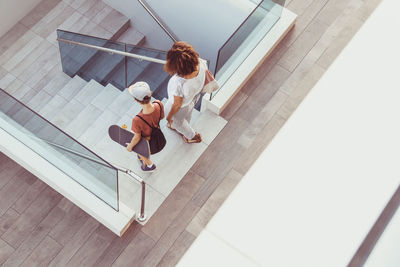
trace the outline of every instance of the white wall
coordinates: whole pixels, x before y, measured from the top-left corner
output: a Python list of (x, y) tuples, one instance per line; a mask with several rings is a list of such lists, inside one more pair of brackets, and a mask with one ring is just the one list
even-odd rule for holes
[[(400, 40), (398, 33), (400, 18), (398, 14), (400, 4), (399, 0), (384, 0), (329, 68), (243, 178), (182, 259), (178, 266), (224, 266), (335, 267), (347, 265), (400, 183), (400, 104), (400, 78), (399, 74)], [(399, 266), (399, 239), (396, 235), (395, 242), (390, 238), (387, 250), (374, 254), (383, 260), (376, 259), (369, 267)], [(322, 71), (316, 63), (309, 75)]]
[(16, 23), (32, 10), (41, 0), (0, 0), (0, 36), (4, 35), (7, 31), (13, 27)]

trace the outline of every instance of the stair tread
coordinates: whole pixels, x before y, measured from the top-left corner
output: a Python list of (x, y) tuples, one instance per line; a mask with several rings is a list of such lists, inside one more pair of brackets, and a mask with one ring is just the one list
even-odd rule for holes
[(29, 13), (20, 20), (20, 23), (25, 26), (29, 28), (30, 28), (36, 24), (42, 18), (52, 10), (58, 3), (57, 1), (51, 0), (46, 0), (39, 2)]
[(94, 98), (91, 102), (91, 104), (103, 111), (121, 94), (121, 91), (116, 88), (110, 84), (108, 85), (107, 85), (103, 91)]
[(67, 104), (67, 100), (66, 100), (60, 96), (56, 95), (54, 96), (39, 110), (39, 114), (45, 118), (46, 119), (50, 121), (55, 117), (59, 110), (60, 110)]
[(131, 26), (116, 40), (119, 42), (120, 42), (132, 45), (140, 45), (143, 41), (144, 43), (145, 35), (135, 29)]
[(129, 93), (127, 89), (121, 92), (121, 93), (108, 107), (108, 109), (121, 116), (123, 116), (132, 106), (132, 104), (134, 101), (132, 97)]
[(101, 114), (92, 124), (88, 125), (88, 126), (87, 130), (82, 133), (78, 140), (83, 144), (88, 147), (92, 147), (100, 141), (103, 137), (108, 136), (108, 129), (111, 125), (116, 123), (118, 121), (119, 117), (118, 115), (108, 110), (104, 110)]
[(2, 66), (9, 60), (28, 43), (37, 36), (36, 34), (31, 31), (27, 31), (19, 38), (6, 50), (0, 55), (0, 65)]
[(63, 97), (67, 100), (70, 100), (88, 83), (76, 74), (72, 79), (70, 79), (68, 83), (62, 88), (57, 92), (57, 94)]
[(89, 103), (105, 89), (104, 87), (94, 80), (90, 80), (78, 93), (74, 98), (76, 100), (80, 102), (85, 105), (89, 105)]
[(74, 120), (73, 120), (66, 126), (65, 131), (74, 138), (77, 139), (84, 133), (93, 122), (94, 121), (101, 115), (102, 111), (92, 105), (88, 104), (78, 115)]
[(41, 37), (36, 35), (22, 47), (6, 62), (1, 66), (8, 71), (10, 71), (19, 65), (24, 59), (26, 57), (34, 51), (36, 50), (43, 40)]
[(52, 78), (42, 90), (46, 91), (48, 93), (53, 96), (55, 96), (64, 86), (68, 84), (71, 79), (68, 75), (63, 72), (60, 72), (56, 74), (53, 79)]
[(70, 6), (62, 1), (60, 1), (55, 7), (35, 24), (31, 29), (34, 32), (44, 38), (46, 38), (54, 31), (68, 18), (73, 14), (75, 10)]
[[(76, 32), (80, 32), (83, 27), (89, 22), (89, 19), (83, 16), (80, 12), (76, 11), (73, 14), (59, 26), (58, 29), (67, 31)], [(57, 45), (57, 35), (56, 31), (52, 31), (46, 39), (50, 42)]]
[[(106, 52), (98, 51), (95, 56), (94, 56), (89, 60), (81, 67), (78, 74), (83, 76), (87, 79), (94, 79), (100, 83), (104, 85), (109, 81), (108, 76), (116, 69), (125, 73), (124, 68), (124, 56), (115, 54), (111, 54)], [(124, 53), (125, 47), (122, 45), (109, 42), (104, 45), (105, 48), (107, 48), (118, 50)]]
[(99, 24), (101, 26), (105, 29), (114, 34), (113, 35), (116, 39), (120, 36), (115, 36), (115, 34), (122, 28), (126, 25), (129, 25), (130, 19), (116, 10), (114, 9), (106, 16), (105, 17)]
[(27, 68), (41, 56), (45, 51), (49, 49), (51, 45), (48, 41), (44, 40), (42, 40), (42, 42), (29, 54), (17, 65), (12, 69), (9, 72), (15, 76), (18, 76)]
[(113, 9), (113, 8), (105, 4), (104, 1), (98, 1), (98, 2), (95, 6), (95, 7), (87, 11), (84, 15), (95, 23), (99, 24)]
[(78, 101), (74, 99), (72, 99), (58, 112), (53, 119), (53, 123), (62, 129), (65, 129), (70, 122), (72, 122), (85, 107), (83, 104)]

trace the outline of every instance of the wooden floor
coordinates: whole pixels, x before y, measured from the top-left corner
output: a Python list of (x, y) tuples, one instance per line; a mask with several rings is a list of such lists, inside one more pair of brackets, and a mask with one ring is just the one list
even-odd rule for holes
[[(299, 16), (295, 27), (247, 83), (222, 115), (228, 120), (228, 124), (170, 195), (157, 212), (144, 227), (134, 223), (121, 239), (74, 205), (5, 156), (0, 153), (0, 265), (9, 266), (174, 266), (179, 260), (253, 163), (314, 85), (380, 2), (382, 0), (287, 0), (287, 7)], [(238, 221), (242, 218), (244, 211), (238, 210)], [(243, 222), (243, 232), (247, 222)]]

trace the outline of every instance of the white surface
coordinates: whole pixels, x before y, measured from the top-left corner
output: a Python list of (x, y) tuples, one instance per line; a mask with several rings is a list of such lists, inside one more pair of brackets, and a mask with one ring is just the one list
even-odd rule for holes
[(400, 212), (399, 208), (388, 225), (385, 231), (382, 235), (369, 257), (364, 266), (365, 267), (396, 267), (400, 266)]
[(0, 37), (4, 34), (10, 29), (21, 19), (33, 9), (41, 0), (0, 0)]
[[(356, 35), (283, 127), (268, 147), (261, 155), (182, 260), (180, 266), (220, 266), (213, 263), (230, 261), (225, 254), (213, 253), (211, 257), (204, 257), (204, 249), (214, 246), (217, 238), (232, 249), (262, 266), (346, 266), (400, 183), (400, 166), (398, 162), (400, 155), (400, 104), (400, 86), (398, 63), (400, 59), (400, 39), (397, 34), (400, 24), (398, 13), (400, 3), (395, 0), (385, 0)], [(239, 264), (229, 264), (229, 266), (242, 266)]]

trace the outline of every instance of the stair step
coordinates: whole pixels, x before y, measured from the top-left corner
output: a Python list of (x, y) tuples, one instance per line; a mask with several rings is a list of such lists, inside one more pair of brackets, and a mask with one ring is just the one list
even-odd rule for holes
[[(148, 82), (152, 91), (156, 88), (151, 86), (149, 82), (151, 78), (150, 78), (142, 74), (148, 69), (150, 65), (156, 64), (162, 66), (161, 64), (155, 63), (148, 61), (129, 57), (127, 60), (127, 82), (128, 86), (138, 81), (144, 81)], [(131, 46), (127, 46), (127, 52), (137, 54), (144, 56), (155, 58), (159, 58), (159, 52), (154, 50), (148, 49), (144, 49), (139, 47)], [(160, 74), (160, 72), (157, 73), (157, 79)]]
[(63, 107), (67, 104), (67, 100), (66, 100), (60, 96), (56, 95), (39, 110), (39, 114), (47, 120), (52, 121), (52, 120)]
[(62, 72), (60, 72), (55, 75), (55, 76), (42, 90), (46, 91), (48, 93), (53, 96), (54, 96), (65, 86), (66, 86), (71, 79), (72, 78)]
[(90, 104), (85, 107), (71, 123), (69, 123), (65, 129), (66, 132), (74, 138), (77, 139), (84, 133), (93, 122), (94, 121), (100, 116), (102, 112), (97, 108)]
[(155, 97), (159, 99), (162, 99), (167, 98), (168, 94), (167, 89), (168, 88), (169, 76), (166, 76), (163, 82), (160, 83), (157, 88), (154, 88), (153, 95)]
[(55, 31), (66, 19), (72, 15), (75, 10), (70, 6), (61, 0), (55, 7), (35, 24), (31, 29), (34, 32), (43, 38), (47, 38), (51, 32)]
[(89, 105), (92, 100), (102, 92), (105, 88), (94, 80), (90, 80), (88, 84), (82, 88), (74, 98), (74, 99), (78, 101), (84, 105)]
[(43, 78), (57, 66), (60, 62), (59, 54), (58, 50), (55, 46), (51, 46), (39, 57), (28, 67), (18, 76), (18, 79), (28, 84), (33, 88), (40, 83)]
[[(162, 84), (167, 80), (169, 80), (169, 76), (163, 69), (163, 65), (161, 64), (155, 63), (151, 63), (135, 78), (135, 82), (140, 81), (146, 81), (149, 85), (151, 90), (157, 92), (155, 92), (154, 96), (160, 99), (162, 99), (167, 96), (166, 92), (167, 92), (166, 88), (165, 88), (159, 92), (156, 91), (159, 87)], [(162, 94), (162, 91), (166, 93)]]
[(31, 88), (19, 80), (17, 79), (10, 79), (10, 81), (12, 80), (6, 87), (2, 87), (4, 90), (14, 97), (20, 100), (23, 96), (31, 90), (32, 90)]
[[(59, 26), (58, 29), (74, 32), (80, 32), (80, 31), (89, 21), (89, 19), (83, 16), (80, 12), (76, 11), (75, 11), (72, 15)], [(57, 35), (56, 31), (52, 31), (46, 39), (48, 41), (56, 45), (57, 45)]]
[(131, 26), (116, 40), (119, 42), (120, 42), (132, 45), (137, 45), (139, 46), (143, 44), (145, 40), (145, 35), (135, 29)]
[(119, 116), (112, 112), (108, 110), (104, 110), (101, 114), (93, 123), (89, 124), (87, 128), (78, 139), (82, 144), (90, 148), (97, 144), (102, 138), (108, 136), (108, 129), (109, 127), (117, 122), (119, 118)]
[(71, 79), (69, 81), (66, 85), (57, 92), (57, 94), (69, 101), (70, 100), (88, 83), (80, 77), (76, 75)]
[(53, 97), (46, 92), (44, 91), (39, 91), (34, 97), (27, 102), (27, 106), (28, 106), (32, 109), (37, 112)]
[[(101, 26), (97, 24), (93, 25), (89, 25), (86, 29), (86, 27), (84, 27), (82, 33), (86, 34), (87, 35), (105, 39), (108, 40), (112, 40), (113, 36), (113, 33), (105, 29)], [(92, 29), (88, 32), (84, 31), (89, 29), (89, 28)], [(94, 22), (89, 22), (89, 24), (93, 23)]]
[(53, 123), (57, 126), (62, 129), (66, 129), (67, 125), (71, 123), (85, 107), (83, 104), (78, 101), (74, 99), (72, 99), (59, 111), (53, 119)]
[(42, 40), (40, 44), (28, 55), (17, 65), (9, 71), (9, 72), (15, 76), (18, 76), (23, 73), (23, 71), (27, 68), (34, 62), (46, 51), (50, 48), (51, 44), (46, 40)]
[(116, 88), (110, 84), (106, 86), (105, 89), (92, 100), (91, 103), (93, 105), (99, 109), (104, 111), (121, 93), (121, 91)]
[(83, 0), (85, 1), (80, 0), (74, 2), (73, 5), (75, 9), (80, 11), (83, 15), (84, 14), (91, 10), (95, 9), (95, 6), (98, 5), (99, 5), (99, 3), (103, 1), (99, 0)]
[(44, 17), (54, 8), (56, 7), (59, 2), (60, 1), (48, 0), (43, 0), (36, 5), (33, 10), (28, 13), (25, 17), (20, 20), (20, 23), (29, 28), (30, 28), (36, 24)]
[(36, 35), (11, 57), (6, 63), (1, 66), (8, 71), (10, 71), (19, 65), (31, 52), (36, 50), (43, 40), (41, 37)]
[(0, 66), (2, 66), (8, 61), (33, 39), (38, 36), (36, 34), (31, 31), (26, 31), (21, 37), (17, 39), (13, 45), (12, 45), (5, 51), (0, 55)]
[(132, 107), (134, 100), (130, 94), (129, 93), (127, 89), (121, 92), (121, 93), (108, 107), (108, 109), (112, 111), (117, 114), (117, 115), (122, 116)]
[(112, 35), (111, 40), (115, 40), (119, 38), (119, 37), (130, 25), (130, 19), (125, 16), (116, 10), (114, 9), (99, 23), (99, 27), (100, 26), (112, 33)]
[[(125, 69), (124, 65), (125, 61), (125, 57), (121, 55), (107, 53), (107, 52), (98, 51), (95, 56), (94, 56), (83, 65), (79, 70), (78, 74), (87, 80), (88, 79), (93, 79), (99, 82), (100, 84), (105, 85), (109, 82), (108, 76), (116, 69), (125, 73)], [(108, 42), (103, 47), (118, 50), (124, 52), (125, 48), (124, 45)]]
[(99, 0), (91, 9), (84, 13), (85, 18), (86, 17), (95, 23), (98, 24), (113, 10), (113, 8), (105, 4), (104, 1)]

